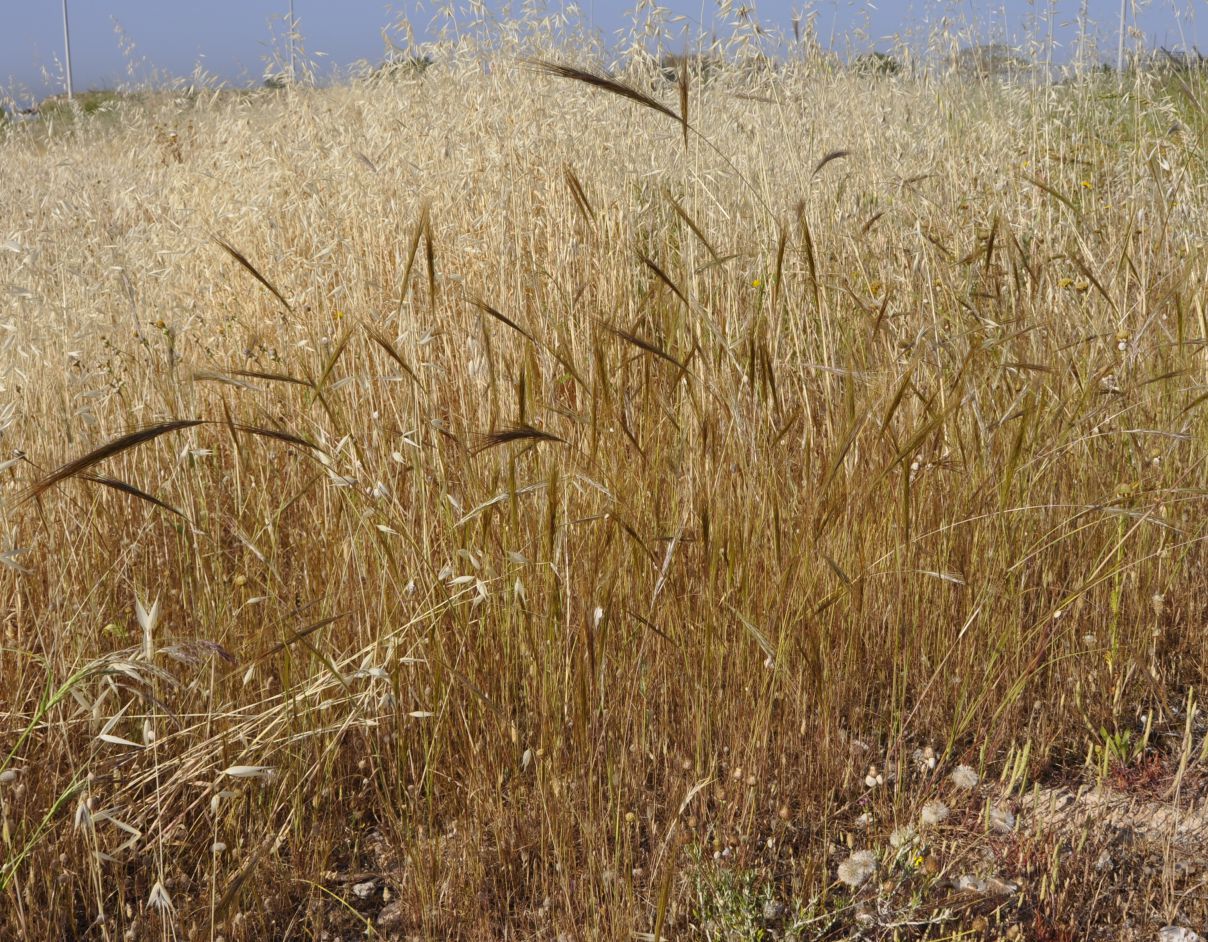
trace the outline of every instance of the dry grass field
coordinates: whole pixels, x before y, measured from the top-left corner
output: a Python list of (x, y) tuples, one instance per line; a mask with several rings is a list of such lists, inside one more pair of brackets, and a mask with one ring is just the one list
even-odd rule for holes
[[(0, 560), (0, 937), (15, 939), (1152, 939), (1163, 925), (1206, 926), (1208, 885), (1196, 823), (1208, 788), (1208, 726), (1196, 706), (1208, 666), (1208, 117), (1204, 73), (1106, 75), (1058, 85), (858, 74), (809, 56), (775, 69), (755, 58), (667, 79), (650, 63), (601, 82), (548, 63), (590, 64), (564, 48), (533, 62), (503, 50), (328, 88), (146, 98), (0, 130), (0, 405), (3, 532)], [(1058, 810), (1083, 787), (1134, 812), (1107, 825)]]

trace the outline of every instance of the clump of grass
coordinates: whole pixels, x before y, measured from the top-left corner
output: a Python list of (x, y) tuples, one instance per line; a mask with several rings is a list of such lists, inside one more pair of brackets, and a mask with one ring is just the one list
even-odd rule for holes
[[(780, 64), (758, 54), (750, 30), (709, 60), (708, 81), (681, 63), (671, 85), (652, 56), (607, 73), (541, 30), (521, 41), (504, 34), (360, 83), (272, 95), (153, 101), (98, 129), (10, 128), (0, 146), (7, 242), (0, 246), (3, 473), (1, 709), (5, 717), (0, 935), (34, 938), (178, 934), (253, 940), (373, 932), (430, 938), (707, 936), (901, 930), (928, 901), (926, 926), (964, 932), (997, 908), (947, 899), (957, 830), (1025, 887), (1009, 906), (1012, 924), (1065, 929), (1094, 914), (1098, 870), (1046, 870), (1060, 848), (1018, 826), (1008, 799), (1035, 782), (1119, 772), (1119, 745), (1161, 749), (1176, 792), (1202, 780), (1203, 737), (1187, 691), (1204, 683), (1205, 303), (1202, 74), (1181, 75), (1178, 87), (1145, 76), (1026, 86), (955, 76), (868, 75), (816, 54)], [(1201, 905), (1156, 876), (1133, 901), (1162, 925)], [(853, 851), (878, 847), (880, 869), (844, 886), (835, 877)]]

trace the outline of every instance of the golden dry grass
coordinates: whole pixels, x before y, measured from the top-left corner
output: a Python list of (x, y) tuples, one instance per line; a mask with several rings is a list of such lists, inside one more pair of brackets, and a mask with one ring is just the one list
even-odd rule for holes
[[(1002, 914), (945, 897), (931, 856), (881, 859), (902, 881), (852, 893), (835, 881), (844, 846), (884, 848), (885, 836), (939, 794), (958, 762), (1014, 787), (1164, 755), (1198, 769), (1205, 729), (1185, 709), (1204, 678), (1207, 196), (1205, 88), (1146, 77), (1048, 87), (852, 76), (819, 61), (785, 70), (731, 67), (678, 91), (637, 66), (628, 78), (672, 115), (501, 53), (488, 70), (459, 58), (402, 78), (258, 96), (144, 100), (112, 120), (10, 128), (0, 148), (4, 490), (0, 934), (10, 938), (530, 938), (723, 937), (724, 907), (770, 896), (792, 902), (806, 939), (864, 929), (886, 938), (953, 937), (1001, 918), (1043, 938), (1091, 938), (1095, 907), (1116, 939), (1099, 870), (1056, 867), (1060, 847), (1039, 836), (979, 838), (1026, 889)], [(1139, 933), (1195, 911), (1195, 875), (1131, 883)], [(936, 771), (915, 776), (911, 754), (931, 745)], [(955, 815), (976, 833), (980, 804), (969, 798)]]

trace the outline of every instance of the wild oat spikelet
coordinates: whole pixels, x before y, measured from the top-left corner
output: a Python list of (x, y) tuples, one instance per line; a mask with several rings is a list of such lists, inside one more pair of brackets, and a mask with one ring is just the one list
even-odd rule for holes
[(170, 913), (174, 911), (174, 905), (162, 882), (156, 881), (150, 893), (147, 904), (149, 908), (159, 909), (161, 912)]

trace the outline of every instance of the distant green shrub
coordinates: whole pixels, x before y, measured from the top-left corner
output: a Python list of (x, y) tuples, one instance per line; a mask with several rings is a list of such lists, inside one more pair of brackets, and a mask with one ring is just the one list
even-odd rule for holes
[(435, 64), (434, 58), (428, 54), (413, 54), (389, 59), (381, 64), (369, 70), (364, 77), (370, 79), (396, 80), (422, 76)]
[(719, 58), (697, 53), (688, 55), (674, 54), (664, 55), (659, 61), (659, 71), (663, 79), (668, 82), (673, 83), (678, 81), (682, 69), (686, 66), (690, 76), (694, 80), (707, 83), (719, 70), (723, 64)]
[(894, 76), (900, 74), (903, 70), (902, 64), (895, 56), (879, 51), (875, 51), (857, 57), (852, 64), (852, 69), (860, 74), (879, 76)]

